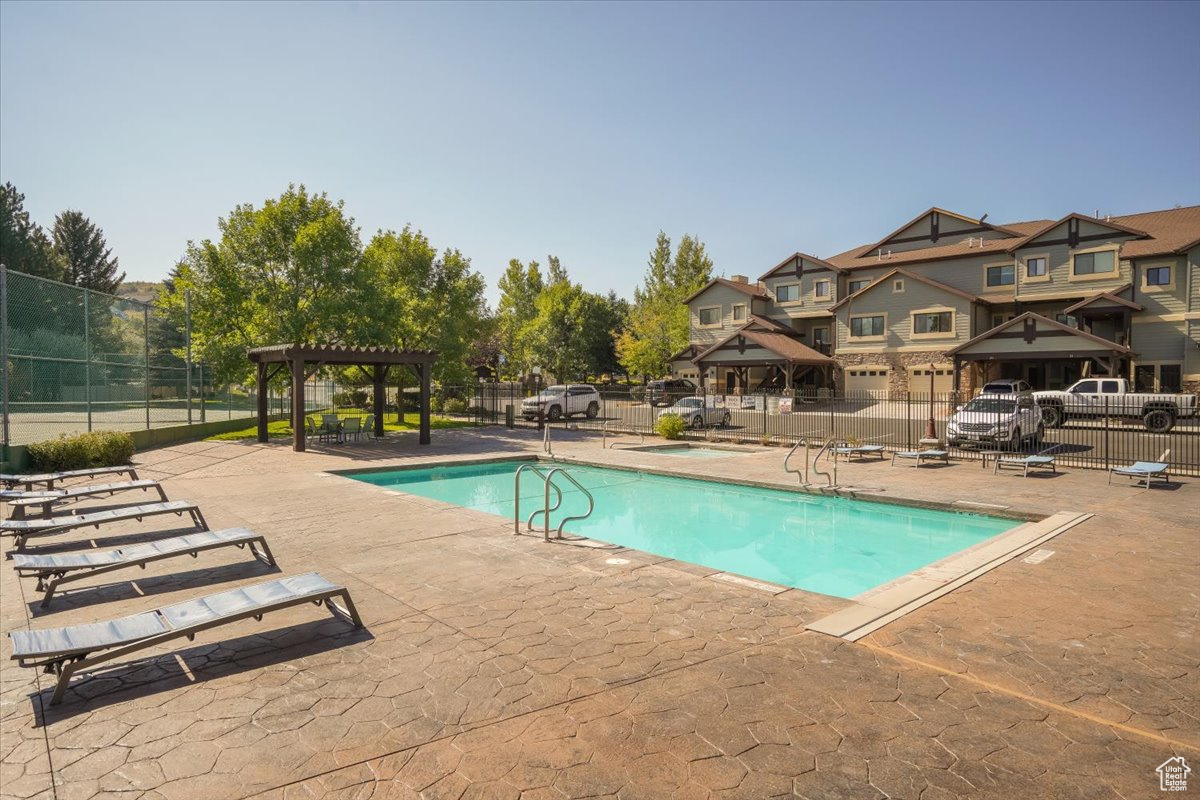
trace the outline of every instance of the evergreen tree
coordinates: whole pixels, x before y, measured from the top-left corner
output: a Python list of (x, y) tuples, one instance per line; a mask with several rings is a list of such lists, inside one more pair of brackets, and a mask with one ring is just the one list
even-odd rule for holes
[(0, 187), (0, 263), (10, 269), (41, 277), (59, 280), (63, 279), (63, 268), (48, 237), (42, 228), (31, 220), (24, 208), (24, 196), (9, 182)]
[(93, 223), (79, 211), (69, 210), (58, 214), (53, 229), (53, 242), (54, 250), (64, 267), (66, 282), (107, 294), (114, 294), (124, 279), (125, 273), (118, 274), (118, 259), (114, 258), (100, 228)]

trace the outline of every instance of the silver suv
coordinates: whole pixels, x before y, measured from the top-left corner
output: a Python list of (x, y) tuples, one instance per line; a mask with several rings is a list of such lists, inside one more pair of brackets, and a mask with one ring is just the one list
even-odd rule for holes
[(1031, 393), (1016, 394), (982, 394), (958, 409), (948, 421), (947, 432), (950, 444), (956, 446), (989, 446), (1003, 449), (1020, 450), (1028, 443), (1039, 446), (1044, 436), (1044, 425), (1041, 418), (1041, 413)]
[(591, 420), (597, 417), (601, 408), (599, 392), (593, 386), (584, 384), (552, 385), (535, 396), (525, 399), (522, 403), (522, 416), (527, 420), (535, 420), (541, 413), (547, 420), (554, 421), (577, 414), (583, 414)]

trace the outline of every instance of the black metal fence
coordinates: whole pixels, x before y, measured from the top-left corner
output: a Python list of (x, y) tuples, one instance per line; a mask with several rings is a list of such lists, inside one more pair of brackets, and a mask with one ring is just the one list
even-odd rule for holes
[[(853, 395), (700, 395), (701, 410), (691, 406), (683, 410), (686, 440), (774, 445), (833, 438), (854, 443), (883, 445), (886, 451), (917, 449), (929, 433), (949, 449), (952, 458), (979, 459), (991, 451), (1051, 454), (1061, 466), (1104, 468), (1165, 459), (1176, 473), (1200, 474), (1200, 417), (1180, 417), (1166, 433), (1147, 430), (1141, 407), (1123, 407), (1117, 399), (1105, 400), (1090, 415), (1056, 420), (1055, 415), (1038, 406), (1016, 410), (1001, 404), (967, 406), (969, 399), (953, 393), (937, 394), (900, 392)], [(677, 409), (647, 404), (638, 387), (602, 387), (591, 417), (585, 406), (573, 407), (570, 414), (555, 414), (550, 404), (551, 428), (591, 431), (603, 435), (654, 434), (660, 417)], [(521, 402), (534, 393), (517, 385), (481, 385), (439, 388), (435, 396), (435, 409), (452, 417), (467, 418), (479, 425), (510, 424), (516, 427), (538, 427), (539, 421), (531, 406), (526, 417)]]

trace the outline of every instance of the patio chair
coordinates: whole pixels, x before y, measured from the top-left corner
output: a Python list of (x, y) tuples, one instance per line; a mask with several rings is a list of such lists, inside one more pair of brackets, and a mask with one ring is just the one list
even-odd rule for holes
[(372, 439), (380, 438), (375, 436), (375, 414), (371, 413), (372, 414), (367, 414), (363, 422), (363, 431), (368, 439)]
[[(82, 670), (183, 637), (193, 640), (197, 633), (252, 617), (259, 621), (267, 613), (305, 604), (325, 605), (334, 616), (361, 628), (363, 623), (346, 588), (330, 582), (313, 572), (264, 582), (108, 621), (44, 629), (10, 631), (11, 659), (25, 667), (43, 667), (45, 672), (58, 674), (58, 680), (49, 705), (60, 703), (72, 677)], [(344, 607), (333, 601), (340, 597)]]
[(347, 417), (342, 422), (342, 441), (346, 443), (352, 436), (356, 442), (359, 440), (362, 430), (362, 419), (358, 417)]
[(885, 446), (876, 444), (863, 444), (853, 445), (847, 443), (832, 448), (836, 454), (846, 456), (848, 461), (853, 461), (855, 458), (862, 459), (869, 455), (876, 455), (880, 461), (884, 461)]
[(244, 528), (230, 528), (214, 531), (207, 531), (109, 550), (49, 555), (13, 555), (13, 564), (20, 577), (37, 577), (37, 591), (45, 592), (40, 607), (47, 607), (59, 586), (101, 574), (134, 567), (145, 568), (146, 564), (156, 561), (186, 555), (196, 557), (199, 552), (226, 547), (247, 548), (253, 557), (267, 566), (275, 566), (275, 561), (263, 536)]
[(1061, 446), (1057, 444), (1044, 449), (1036, 454), (1023, 456), (1009, 455), (997, 455), (994, 461), (993, 474), (997, 474), (1002, 469), (1007, 468), (1022, 469), (1024, 478), (1028, 476), (1031, 469), (1048, 469), (1053, 473), (1057, 473), (1054, 456), (1048, 454)]
[(140, 521), (146, 517), (173, 513), (180, 516), (187, 512), (199, 530), (208, 530), (208, 526), (196, 503), (179, 500), (133, 506), (128, 506), (83, 514), (35, 520), (6, 520), (0, 523), (0, 535), (13, 537), (17, 553), (23, 553), (28, 539), (32, 537), (54, 535), (94, 525), (98, 528), (101, 524), (129, 520)]
[(331, 439), (335, 442), (340, 441), (340, 421), (338, 416), (335, 412), (334, 414), (322, 414), (321, 431), (323, 441)]
[(1108, 484), (1111, 485), (1113, 474), (1120, 475), (1145, 481), (1145, 488), (1149, 489), (1155, 476), (1161, 478), (1163, 483), (1169, 485), (1169, 465), (1166, 460), (1170, 453), (1169, 448), (1160, 455), (1158, 460), (1154, 462), (1148, 462), (1138, 461), (1131, 465), (1124, 467), (1118, 467), (1110, 468), (1108, 472)]
[(935, 449), (927, 449), (929, 450), (909, 451), (898, 451), (893, 453), (892, 466), (895, 466), (897, 458), (913, 460), (915, 461), (914, 467), (919, 467), (925, 461), (940, 461), (948, 466), (948, 451)]
[(34, 474), (0, 474), (0, 482), (8, 488), (24, 485), (27, 490), (34, 490), (35, 485), (43, 485), (47, 489), (53, 489), (56, 483), (68, 480), (96, 477), (102, 475), (113, 475), (128, 474), (131, 480), (137, 480), (136, 468), (132, 465), (121, 465), (123, 466), (104, 467)]
[(305, 416), (305, 434), (306, 440), (310, 440), (314, 438), (322, 438), (322, 432), (318, 428), (314, 420), (310, 417)]
[(35, 515), (45, 517), (50, 516), (53, 506), (84, 499), (98, 498), (104, 495), (112, 496), (118, 493), (138, 489), (145, 491), (156, 490), (163, 502), (168, 500), (165, 490), (157, 480), (142, 479), (140, 480), (80, 486), (61, 489), (31, 492), (3, 492), (3, 499), (13, 507), (12, 519), (21, 520), (30, 516), (30, 509), (40, 506), (41, 510)]

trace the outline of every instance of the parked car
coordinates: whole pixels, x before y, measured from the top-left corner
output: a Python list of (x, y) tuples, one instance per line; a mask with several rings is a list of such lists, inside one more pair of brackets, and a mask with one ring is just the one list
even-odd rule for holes
[(594, 386), (583, 384), (551, 385), (535, 396), (522, 400), (522, 416), (527, 420), (533, 420), (543, 413), (546, 419), (553, 421), (578, 414), (584, 414), (590, 419), (597, 418), (601, 406), (599, 393)]
[(683, 397), (673, 405), (661, 411), (658, 416), (673, 415), (680, 416), (690, 427), (699, 429), (711, 425), (729, 426), (730, 420), (730, 413), (727, 409), (710, 406), (706, 406), (703, 397)]
[(1001, 395), (1026, 393), (1031, 391), (1031, 387), (1026, 381), (1017, 379), (999, 379), (987, 382), (979, 394), (997, 394)]
[(1077, 382), (1064, 391), (1041, 391), (1033, 393), (1041, 410), (1043, 423), (1048, 427), (1062, 426), (1067, 419), (1106, 416), (1140, 418), (1148, 432), (1165, 433), (1171, 430), (1178, 419), (1195, 417), (1197, 413), (1197, 396), (1192, 394), (1150, 393), (1131, 392), (1128, 380), (1119, 378), (1088, 378)]
[(697, 386), (689, 379), (666, 379), (664, 380), (655, 380), (647, 382), (644, 395), (646, 402), (653, 407), (671, 405), (681, 398), (693, 396), (698, 392)]
[(1022, 449), (1027, 443), (1040, 444), (1044, 435), (1044, 427), (1038, 407), (1033, 395), (1027, 392), (1022, 394), (982, 394), (957, 410), (948, 422), (947, 437), (951, 445), (962, 447), (983, 445), (1014, 450)]

